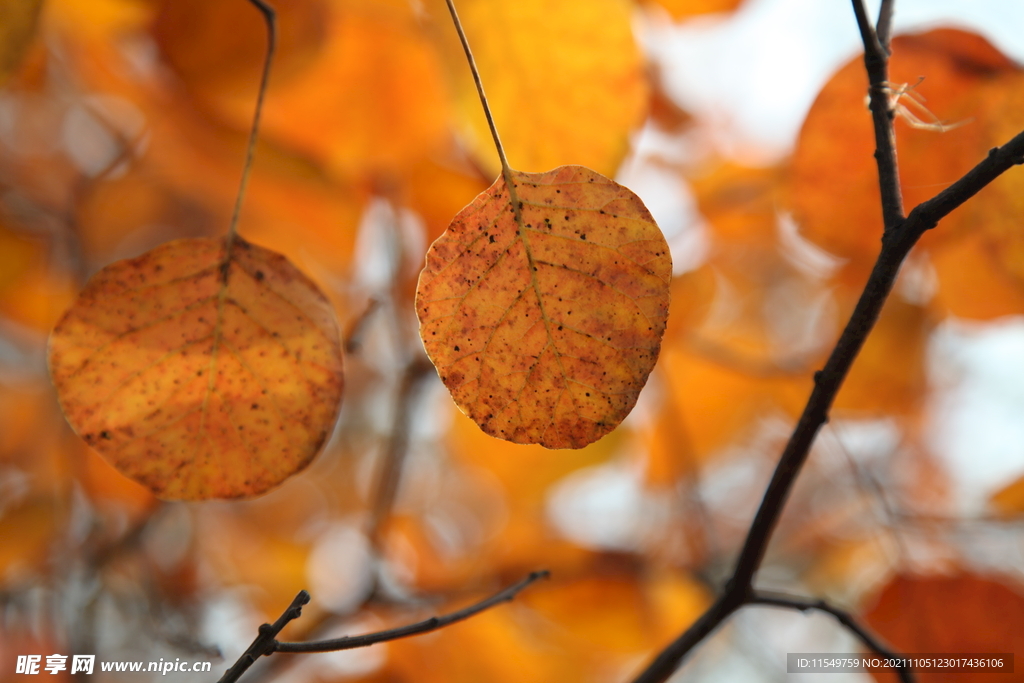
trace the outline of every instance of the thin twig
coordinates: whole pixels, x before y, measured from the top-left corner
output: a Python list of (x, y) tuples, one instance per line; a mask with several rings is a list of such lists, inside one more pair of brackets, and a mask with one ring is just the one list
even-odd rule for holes
[(484, 90), (481, 78), (467, 38), (452, 0), (445, 0), (465, 53), (485, 115), (500, 161), (507, 185), (511, 186), (510, 168), (503, 149)]
[(234, 683), (258, 659), (262, 656), (273, 653), (277, 644), (276, 637), (281, 630), (291, 621), (300, 616), (302, 607), (310, 601), (310, 594), (303, 590), (298, 593), (289, 606), (273, 624), (264, 624), (259, 627), (259, 634), (250, 646), (218, 682), (221, 683)]
[(254, 156), (263, 104), (268, 86), (270, 71), (276, 47), (276, 11), (263, 0), (249, 0), (262, 14), (266, 24), (268, 44), (255, 105), (253, 117), (238, 191), (229, 226), (227, 241), (226, 259), (229, 259), (232, 252), (231, 246), (237, 231), (237, 226)]
[[(884, 229), (887, 233), (894, 228), (905, 218), (899, 178), (893, 122), (894, 112), (890, 103), (888, 69), (889, 52), (869, 20), (864, 0), (852, 0), (854, 10), (864, 46), (864, 61), (869, 80), (869, 107), (873, 118), (876, 146), (875, 157), (878, 170)], [(893, 13), (892, 1), (883, 3), (883, 12)], [(888, 32), (888, 21), (880, 16), (879, 21)]]
[(382, 303), (380, 299), (376, 297), (371, 297), (363, 310), (349, 325), (343, 337), (343, 346), (346, 353), (350, 355), (358, 353), (361, 349), (363, 341), (363, 337), (370, 321), (375, 313), (381, 308)]
[(393, 509), (405, 458), (409, 447), (412, 418), (422, 382), (435, 368), (421, 350), (406, 365), (402, 374), (398, 391), (396, 411), (385, 451), (382, 457), (373, 498), (368, 534), (372, 547), (381, 552), (381, 533)]
[[(903, 660), (902, 656), (884, 645), (865, 627), (860, 624), (847, 612), (831, 605), (821, 599), (812, 599), (772, 592), (757, 592), (749, 599), (747, 604), (764, 605), (793, 609), (801, 611), (818, 610), (829, 614), (850, 631), (867, 647), (888, 660)], [(914, 677), (909, 666), (901, 665), (893, 669), (903, 683), (913, 683)]]
[(306, 642), (275, 642), (274, 651), (285, 653), (305, 653), (337, 651), (358, 648), (415, 635), (431, 632), (471, 617), (496, 605), (510, 601), (520, 592), (533, 583), (549, 575), (548, 571), (537, 571), (515, 584), (486, 599), (450, 614), (435, 617), (416, 623), (388, 630), (357, 636), (349, 636), (329, 640)]

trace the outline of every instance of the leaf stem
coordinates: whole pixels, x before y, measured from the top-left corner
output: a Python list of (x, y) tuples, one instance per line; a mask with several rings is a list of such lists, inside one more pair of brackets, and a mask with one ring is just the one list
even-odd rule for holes
[(232, 246), (240, 217), (241, 209), (246, 191), (254, 156), (263, 105), (268, 85), (271, 67), (276, 48), (276, 11), (264, 0), (249, 0), (263, 15), (267, 31), (267, 48), (254, 110), (239, 187), (230, 221), (227, 239), (226, 260), (231, 258)]
[(484, 90), (481, 78), (471, 49), (455, 7), (453, 0), (446, 0), (447, 5), (457, 32), (466, 55), (467, 59), (491, 134), (499, 157), (506, 183), (511, 189), (512, 185), (510, 169)]
[[(521, 212), (522, 206), (518, 196), (512, 174), (512, 170), (508, 163), (485, 93), (480, 75), (467, 38), (456, 10), (453, 0), (446, 0), (454, 24), (467, 58), (468, 62), (483, 109), (500, 161), (502, 169), (502, 175), (509, 193), (509, 199), (520, 234), (526, 243), (524, 224)], [(532, 271), (534, 266), (532, 256), (527, 248), (527, 256)]]

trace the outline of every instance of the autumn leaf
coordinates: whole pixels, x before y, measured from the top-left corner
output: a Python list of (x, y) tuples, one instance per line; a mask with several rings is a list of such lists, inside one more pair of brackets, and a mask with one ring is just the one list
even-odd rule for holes
[(231, 498), (257, 495), (307, 466), (331, 432), (343, 386), (339, 337), (333, 313), (319, 289), (283, 257), (235, 237), (229, 258), (225, 260), (225, 241), (209, 239), (180, 240), (166, 244), (139, 257), (111, 264), (93, 277), (51, 334), (49, 353), (51, 373), (66, 417), (78, 434), (123, 473), (167, 499)]
[(43, 0), (0, 0), (0, 85), (4, 84), (20, 64), (35, 35), (39, 17), (43, 4)]
[[(187, 86), (205, 97), (215, 97), (226, 90), (251, 99), (260, 75), (260, 66), (267, 48), (265, 30), (261, 17), (242, 4), (201, 0), (160, 0), (152, 26), (152, 34), (167, 64), (172, 67)], [(309, 66), (324, 42), (328, 2), (324, 0), (278, 0), (273, 4), (276, 14), (277, 41), (274, 64), (274, 82), (279, 85)]]
[[(440, 53), (420, 24), (409, 2), (365, 1), (327, 4), (323, 44), (306, 68), (272, 88), (263, 111), (263, 134), (266, 139), (317, 161), (336, 178), (351, 180), (398, 175), (408, 166), (443, 149), (449, 137), (449, 102)], [(217, 92), (216, 105), (240, 127), (247, 126), (251, 115), (251, 94), (240, 96)]]
[[(904, 201), (908, 209), (938, 193), (974, 165), (994, 145), (1004, 142), (1005, 129), (994, 131), (992, 120), (1010, 115), (1013, 108), (989, 105), (1006, 87), (1015, 88), (1020, 68), (978, 35), (955, 29), (943, 29), (893, 38), (889, 79), (900, 107), (895, 126)], [(879, 251), (882, 229), (871, 117), (864, 103), (868, 85), (861, 56), (843, 66), (820, 91), (801, 129), (793, 159), (791, 205), (802, 235), (835, 255), (851, 259), (850, 266), (865, 272)], [(953, 225), (963, 226), (964, 210), (959, 210), (944, 221), (945, 230), (930, 232), (921, 243), (925, 246), (954, 235)], [(930, 129), (913, 125), (915, 117), (922, 124), (943, 123)]]
[[(880, 591), (874, 604), (862, 617), (874, 631), (900, 653), (1020, 653), (1024, 647), (1024, 598), (1019, 591), (993, 578), (962, 572), (948, 576), (897, 576)], [(946, 673), (929, 673), (927, 679), (933, 681), (987, 680), (993, 678), (991, 673), (970, 675), (962, 671)], [(1024, 681), (1024, 671), (1018, 666), (1011, 675), (1000, 676), (1004, 681)], [(895, 676), (889, 672), (874, 673), (877, 680), (896, 681)]]
[(925, 365), (925, 354), (929, 336), (934, 326), (926, 308), (891, 297), (883, 309), (876, 327), (859, 354), (835, 401), (835, 410), (843, 414), (871, 413), (880, 414), (911, 414), (918, 409), (924, 399), (927, 386), (927, 371)]
[[(507, 155), (520, 170), (541, 171), (565, 164), (579, 164), (611, 176), (628, 150), (628, 134), (643, 122), (649, 90), (643, 61), (631, 29), (631, 3), (625, 0), (576, 0), (553, 3), (542, 0), (463, 0), (458, 3), (461, 18), (486, 88), (488, 100)], [(492, 172), (499, 167), (474, 83), (462, 68), (456, 86), (456, 101), (472, 153)], [(448, 14), (440, 1), (432, 0), (437, 21), (447, 21)], [(452, 34), (450, 54), (454, 63), (465, 59)]]
[(586, 168), (567, 165), (539, 175), (512, 171), (519, 202), (518, 212), (510, 200), (503, 176), (456, 216), (447, 230), (432, 246), (418, 284), (416, 304), (424, 347), (459, 407), (491, 435), (519, 443), (538, 443), (549, 448), (580, 448), (609, 432), (630, 412), (656, 360), (668, 314), (671, 259), (665, 239), (641, 201), (632, 192)]
[(988, 320), (999, 317), (1024, 313), (1024, 281), (1018, 280), (1000, 264), (998, 246), (988, 241), (982, 231), (966, 235), (962, 238), (933, 250), (931, 262), (938, 280), (938, 286), (932, 305), (941, 313), (976, 320)]

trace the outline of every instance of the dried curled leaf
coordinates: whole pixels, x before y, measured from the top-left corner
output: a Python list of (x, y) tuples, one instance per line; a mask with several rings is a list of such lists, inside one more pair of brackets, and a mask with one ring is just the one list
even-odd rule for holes
[(582, 166), (564, 166), (539, 175), (512, 171), (520, 210), (518, 218), (502, 177), (456, 216), (445, 233), (432, 246), (418, 284), (416, 305), (424, 347), (458, 406), (489, 434), (518, 443), (537, 443), (549, 448), (581, 448), (609, 432), (628, 414), (655, 363), (668, 316), (671, 259), (666, 241), (639, 198), (627, 189)]
[(321, 448), (332, 428), (341, 398), (343, 381), (338, 328), (332, 309), (317, 286), (280, 255), (235, 238), (229, 258), (225, 258), (225, 241), (204, 238), (172, 241), (136, 258), (109, 265), (93, 277), (52, 332), (49, 348), (50, 369), (63, 411), (74, 430), (116, 468), (166, 499), (233, 498), (260, 494), (304, 468)]

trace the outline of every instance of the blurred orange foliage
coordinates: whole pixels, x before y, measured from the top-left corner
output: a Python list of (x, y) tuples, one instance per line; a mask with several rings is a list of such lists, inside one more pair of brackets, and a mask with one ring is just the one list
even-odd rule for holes
[[(433, 372), (424, 373), (413, 298), (428, 245), (495, 179), (496, 159), (448, 12), (439, 0), (278, 0), (280, 36), (256, 158), (238, 229), (244, 239), (286, 257), (322, 292), (339, 318), (346, 370), (344, 406), (318, 459), (261, 498), (239, 502), (166, 503), (120, 474), (72, 433), (46, 372), (46, 334), (97, 271), (175, 239), (217, 245), (226, 233), (237, 190), (266, 38), (258, 13), (244, 0), (47, 0), (36, 23), (0, 13), (0, 281), (0, 680), (8, 680), (21, 653), (95, 654), (102, 661), (184, 658), (226, 667), (303, 587), (314, 600), (281, 637), (296, 641), (399, 625), (466, 604), (536, 569), (551, 569), (553, 578), (484, 615), (433, 634), (352, 653), (272, 658), (252, 678), (321, 681), (625, 681), (708, 606), (735, 556), (780, 448), (853, 304), (880, 244), (881, 222), (862, 59), (851, 60), (823, 87), (790, 157), (754, 169), (704, 137), (715, 124), (683, 109), (661, 81), (667, 58), (635, 38), (634, 26), (736, 9), (737, 1), (465, 0), (458, 2), (511, 163), (529, 172), (583, 163), (608, 176), (651, 173), (694, 201), (692, 215), (670, 216), (669, 245), (677, 256), (662, 357), (631, 414), (618, 428), (580, 451), (554, 451), (490, 438), (456, 408)], [(964, 515), (957, 474), (937, 454), (933, 408), (942, 398), (928, 357), (941, 333), (965, 318), (984, 326), (1024, 314), (1021, 174), (1010, 172), (938, 226), (911, 257), (792, 494), (759, 579), (858, 610), (894, 646), (922, 651), (990, 645), (961, 637), (1002, 629), (1016, 643), (1019, 565), (1005, 547), (1020, 540), (1021, 481), (995, 483), (991, 517)], [(981, 37), (958, 28), (896, 37), (890, 84), (907, 208), (933, 195), (1016, 132), (1024, 87), (1020, 67)], [(712, 678), (771, 668), (778, 634), (740, 621), (698, 654)], [(895, 576), (875, 608), (864, 609), (887, 576)], [(284, 468), (279, 448), (259, 455)], [(964, 567), (953, 577), (925, 579), (951, 567)], [(940, 631), (920, 631), (928, 614)], [(656, 134), (657, 151), (637, 143)]]

